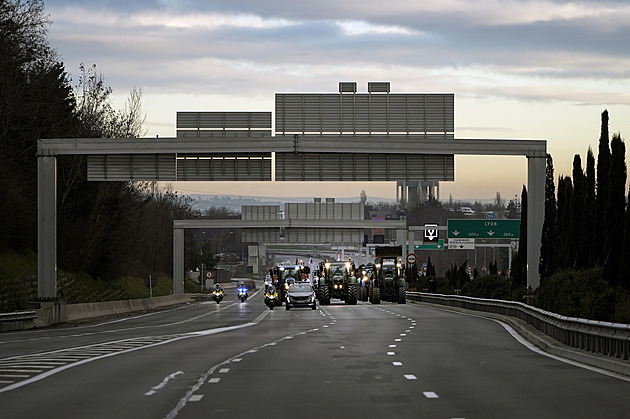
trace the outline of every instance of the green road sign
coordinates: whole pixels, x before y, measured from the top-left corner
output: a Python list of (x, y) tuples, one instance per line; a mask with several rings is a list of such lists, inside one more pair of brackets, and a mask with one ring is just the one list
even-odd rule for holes
[(448, 238), (470, 238), (493, 239), (512, 239), (520, 237), (520, 220), (503, 220), (481, 219), (450, 219), (447, 221), (448, 229)]
[[(418, 244), (414, 244), (414, 250), (443, 250), (444, 248), (444, 241), (443, 239), (439, 239), (437, 243), (431, 244), (421, 244), (423, 245)], [(407, 250), (408, 248), (410, 246), (407, 246)]]

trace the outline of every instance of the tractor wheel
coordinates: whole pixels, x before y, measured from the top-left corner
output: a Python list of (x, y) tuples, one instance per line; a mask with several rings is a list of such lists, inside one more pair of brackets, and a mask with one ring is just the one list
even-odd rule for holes
[(405, 287), (399, 287), (398, 292), (398, 303), (401, 304), (405, 304), (406, 302), (406, 292), (404, 288)]
[(380, 288), (376, 287), (373, 288), (372, 299), (372, 303), (375, 304), (380, 304), (381, 300), (380, 293)]
[(346, 303), (350, 305), (356, 305), (357, 301), (357, 289), (356, 285), (352, 284), (348, 286), (348, 292), (346, 300)]
[(324, 285), (319, 287), (319, 295), (318, 299), (319, 299), (321, 305), (329, 305), (330, 303), (330, 299), (328, 287)]

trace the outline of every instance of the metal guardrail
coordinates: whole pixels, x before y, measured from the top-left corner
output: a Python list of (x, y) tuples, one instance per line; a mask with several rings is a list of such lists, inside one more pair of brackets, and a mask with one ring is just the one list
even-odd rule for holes
[(20, 311), (18, 312), (0, 313), (0, 332), (16, 330), (21, 330), (34, 321), (37, 316), (35, 311)]
[(558, 341), (570, 347), (577, 348), (597, 354), (628, 360), (630, 353), (630, 324), (624, 324), (589, 320), (580, 318), (568, 317), (545, 311), (523, 303), (502, 300), (484, 299), (471, 297), (413, 292), (407, 292), (407, 298), (411, 300), (503, 315), (520, 319)]

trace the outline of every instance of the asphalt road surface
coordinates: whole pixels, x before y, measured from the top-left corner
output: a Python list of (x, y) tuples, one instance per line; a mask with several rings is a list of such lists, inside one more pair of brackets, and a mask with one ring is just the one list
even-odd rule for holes
[(347, 306), (336, 299), (331, 306), (287, 311), (282, 306), (270, 312), (263, 303), (262, 292), (252, 296), (244, 303), (239, 303), (231, 290), (222, 303), (198, 302), (165, 310), (75, 326), (0, 334), (0, 418), (196, 418), (201, 417), (250, 418), (355, 418), (420, 418), (621, 418), (630, 416), (630, 382), (540, 354), (518, 341), (504, 325), (489, 319), (436, 309), (414, 303)]

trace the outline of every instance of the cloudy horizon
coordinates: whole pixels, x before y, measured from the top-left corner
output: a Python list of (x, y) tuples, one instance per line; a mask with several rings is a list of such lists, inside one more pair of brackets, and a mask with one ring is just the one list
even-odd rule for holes
[[(79, 63), (95, 64), (114, 91), (113, 100), (121, 105), (130, 90), (138, 86), (143, 92), (143, 107), (147, 115), (147, 136), (175, 136), (175, 113), (180, 110), (273, 110), (275, 92), (336, 92), (338, 81), (357, 81), (359, 92), (365, 92), (368, 81), (391, 81), (392, 92), (454, 92), (456, 102), (456, 137), (495, 138), (547, 138), (549, 152), (553, 155), (557, 175), (570, 175), (573, 156), (580, 153), (584, 162), (589, 145), (597, 153), (601, 111), (609, 109), (611, 132), (630, 133), (630, 17), (630, 6), (624, 1), (520, 1), (488, 0), (480, 1), (448, 0), (439, 2), (394, 0), (385, 3), (378, 1), (260, 1), (244, 0), (216, 1), (98, 1), (54, 0), (45, 3), (52, 22), (48, 38), (66, 65), (66, 70), (77, 79)], [(504, 198), (519, 193), (526, 180), (526, 159), (456, 156), (456, 181), (441, 183), (441, 197), (488, 198), (500, 191)], [(393, 185), (347, 185), (334, 185), (340, 196), (366, 188), (368, 195), (394, 196)], [(264, 189), (274, 194), (288, 185), (268, 185)], [(260, 190), (259, 185), (237, 185), (245, 191)], [(196, 194), (202, 185), (186, 184)], [(314, 189), (326, 191), (327, 186), (313, 184)], [(210, 185), (210, 193), (224, 185)]]

